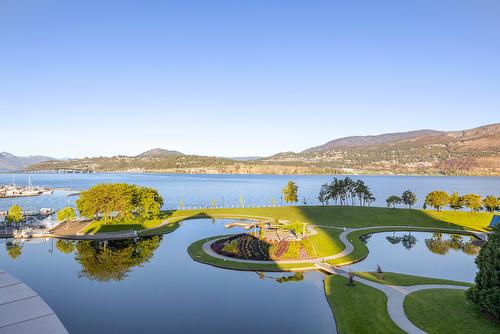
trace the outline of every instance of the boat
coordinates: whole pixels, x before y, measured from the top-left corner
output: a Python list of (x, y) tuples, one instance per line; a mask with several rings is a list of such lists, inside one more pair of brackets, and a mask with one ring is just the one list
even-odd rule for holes
[(26, 197), (31, 196), (48, 195), (53, 193), (52, 189), (41, 187), (34, 187), (31, 182), (31, 177), (28, 177), (28, 186), (16, 186), (14, 179), (12, 185), (0, 185), (0, 198)]

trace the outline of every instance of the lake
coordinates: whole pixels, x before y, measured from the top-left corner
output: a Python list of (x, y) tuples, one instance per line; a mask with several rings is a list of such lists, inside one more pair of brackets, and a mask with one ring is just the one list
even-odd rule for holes
[[(30, 176), (34, 185), (77, 190), (84, 190), (97, 183), (110, 182), (121, 182), (132, 183), (156, 188), (165, 199), (165, 208), (176, 209), (181, 201), (187, 206), (209, 206), (213, 200), (219, 205), (239, 205), (242, 196), (245, 205), (271, 205), (273, 197), (280, 205), (281, 190), (290, 179), (296, 182), (299, 188), (299, 204), (303, 204), (304, 197), (307, 204), (320, 204), (317, 198), (321, 185), (332, 180), (334, 176), (270, 175), (195, 175), (173, 174), (109, 174), (94, 173), (92, 174), (0, 174), (0, 184), (11, 184), (14, 177), (16, 184), (27, 184)], [(385, 199), (390, 195), (399, 195), (405, 190), (409, 189), (417, 195), (418, 200), (416, 207), (422, 208), (424, 197), (432, 190), (457, 191), (461, 193), (476, 193), (483, 196), (492, 194), (499, 195), (500, 189), (500, 177), (437, 177), (415, 176), (349, 176), (365, 181), (376, 198), (374, 205), (386, 207)], [(60, 208), (75, 201), (77, 197), (67, 197), (68, 192), (62, 191), (57, 191), (52, 195), (12, 199), (0, 199), (0, 210), (5, 210), (15, 203), (26, 209), (33, 210), (43, 207)]]
[[(243, 272), (220, 269), (192, 261), (186, 250), (191, 243), (200, 239), (216, 235), (242, 232), (237, 229), (227, 230), (222, 225), (228, 221), (202, 219), (183, 222), (179, 229), (170, 234), (133, 241), (102, 242), (78, 242), (73, 246), (52, 240), (39, 240), (19, 245), (15, 253), (7, 251), (6, 240), (0, 238), (0, 267), (25, 282), (45, 299), (71, 333), (109, 332), (114, 333), (162, 332), (183, 333), (253, 333), (257, 332), (296, 333), (335, 333), (335, 321), (324, 295), (323, 274), (319, 272), (309, 272), (304, 274)], [(26, 183), (29, 175), (34, 185), (81, 190), (101, 182), (126, 182), (157, 188), (165, 200), (165, 208), (176, 208), (182, 200), (186, 206), (210, 205), (212, 199), (223, 205), (238, 205), (242, 195), (246, 205), (269, 205), (273, 197), (279, 202), (281, 190), (289, 179), (298, 183), (300, 198), (306, 198), (307, 204), (317, 204), (317, 194), (321, 185), (332, 180), (331, 176), (192, 175), (130, 174), (0, 174), (0, 184), (11, 183), (13, 175), (17, 184)], [(365, 240), (371, 252), (364, 261), (351, 266), (353, 270), (374, 270), (377, 263), (385, 270), (427, 276), (472, 281), (476, 270), (473, 251), (468, 247), (469, 237), (458, 238), (445, 234), (440, 235), (418, 232), (376, 233)], [(490, 177), (418, 177), (396, 176), (360, 176), (369, 186), (377, 199), (376, 205), (385, 206), (385, 198), (391, 194), (398, 194), (407, 189), (414, 191), (419, 199), (418, 208), (427, 193), (433, 190), (457, 191), (461, 193), (498, 194), (500, 178)], [(12, 199), (0, 199), (0, 210), (6, 210), (14, 203), (31, 210), (48, 207), (57, 209), (75, 202), (76, 196), (67, 197), (71, 191), (58, 190), (53, 195)]]

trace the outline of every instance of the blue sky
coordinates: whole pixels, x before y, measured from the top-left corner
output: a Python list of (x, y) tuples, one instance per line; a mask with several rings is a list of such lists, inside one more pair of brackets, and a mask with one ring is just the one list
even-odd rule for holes
[(0, 0), (0, 150), (20, 155), (43, 154), (58, 157), (75, 157), (138, 153), (156, 146), (184, 152), (224, 156), (267, 155), (287, 150), (299, 151), (342, 136), (374, 134), (428, 128), (448, 130), (463, 129), (500, 121), (500, 1), (471, 0), (467, 1), (257, 1), (90, 1)]

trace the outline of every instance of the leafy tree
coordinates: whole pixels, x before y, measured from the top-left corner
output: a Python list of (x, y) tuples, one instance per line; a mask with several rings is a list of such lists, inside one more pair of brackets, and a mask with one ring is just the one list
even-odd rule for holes
[(407, 191), (404, 191), (401, 197), (403, 204), (407, 206), (411, 209), (414, 204), (416, 203), (417, 199), (416, 195), (412, 192), (409, 190), (405, 190)]
[(497, 224), (493, 233), (489, 236), (487, 241), (481, 249), (478, 256), (476, 258), (475, 262), (479, 270), (475, 278), (475, 286), (471, 287), (467, 292), (467, 297), (484, 311), (496, 319), (500, 319), (500, 224)]
[(298, 187), (295, 182), (291, 181), (289, 181), (286, 186), (282, 189), (283, 198), (286, 203), (294, 203), (298, 202), (298, 198), (297, 194), (298, 190)]
[(70, 207), (65, 207), (58, 211), (57, 216), (57, 220), (60, 222), (65, 222), (73, 220), (76, 218), (76, 214), (74, 208)]
[(353, 206), (356, 198), (359, 200), (359, 205), (370, 205), (375, 199), (368, 187), (362, 180), (357, 180), (355, 181), (348, 177), (341, 179), (336, 178), (329, 184), (322, 184), (318, 198), (320, 202), (328, 204), (328, 200), (332, 200), (335, 205), (339, 204), (342, 205), (349, 205), (349, 201)]
[(134, 208), (134, 195), (132, 187), (130, 185), (123, 183), (117, 184), (98, 184), (81, 193), (79, 198), (76, 203), (79, 212), (84, 216), (97, 218), (102, 217), (106, 220), (111, 219), (116, 216), (120, 217), (129, 216)]
[(424, 205), (426, 206), (428, 205), (435, 208), (435, 209), (439, 211), (449, 203), (449, 196), (446, 192), (442, 191), (433, 191), (426, 196)]
[(449, 206), (454, 210), (458, 210), (462, 209), (464, 204), (464, 200), (463, 197), (459, 196), (457, 192), (453, 192), (449, 198)]
[(482, 204), (487, 211), (492, 212), (496, 211), (500, 209), (500, 202), (499, 198), (490, 195), (490, 196), (485, 197), (482, 201)]
[(20, 206), (16, 205), (12, 205), (9, 209), (6, 218), (7, 222), (12, 223), (17, 223), (21, 221), (24, 218), (22, 209)]
[(391, 207), (392, 206), (395, 210), (396, 206), (402, 203), (402, 199), (398, 196), (393, 195), (386, 199), (387, 207)]
[(323, 206), (326, 203), (328, 206), (329, 190), (329, 185), (327, 184), (323, 184), (320, 189), (319, 196), (318, 194), (318, 199)]
[(7, 252), (10, 257), (14, 260), (20, 256), (22, 252), (22, 246), (19, 244), (18, 244), (10, 241), (6, 243)]
[(117, 183), (115, 184), (98, 184), (81, 193), (79, 198), (76, 203), (78, 209), (82, 215), (87, 217), (102, 218), (105, 220), (116, 218), (129, 218), (137, 214), (143, 218), (151, 219), (158, 215), (163, 204), (163, 199), (154, 188), (140, 187), (123, 183)]
[(73, 241), (71, 240), (67, 240), (59, 239), (56, 243), (56, 248), (62, 253), (67, 254), (72, 253), (75, 249), (75, 245)]
[(164, 203), (163, 199), (158, 193), (156, 189), (145, 187), (138, 187), (134, 189), (135, 195), (134, 209), (138, 212), (140, 216), (147, 219), (151, 219), (157, 217), (160, 213), (161, 208)]
[(478, 211), (483, 208), (482, 207), (481, 204), (482, 204), (481, 197), (480, 195), (474, 194), (468, 194), (463, 196), (464, 205), (473, 211)]

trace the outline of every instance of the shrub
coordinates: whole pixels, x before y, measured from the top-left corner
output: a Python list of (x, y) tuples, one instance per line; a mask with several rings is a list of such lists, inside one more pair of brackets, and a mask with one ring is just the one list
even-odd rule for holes
[(470, 288), (467, 292), (467, 297), (484, 311), (496, 319), (500, 319), (500, 224), (497, 224), (492, 235), (490, 235), (487, 241), (480, 251), (475, 261), (479, 270), (475, 278), (476, 285)]

